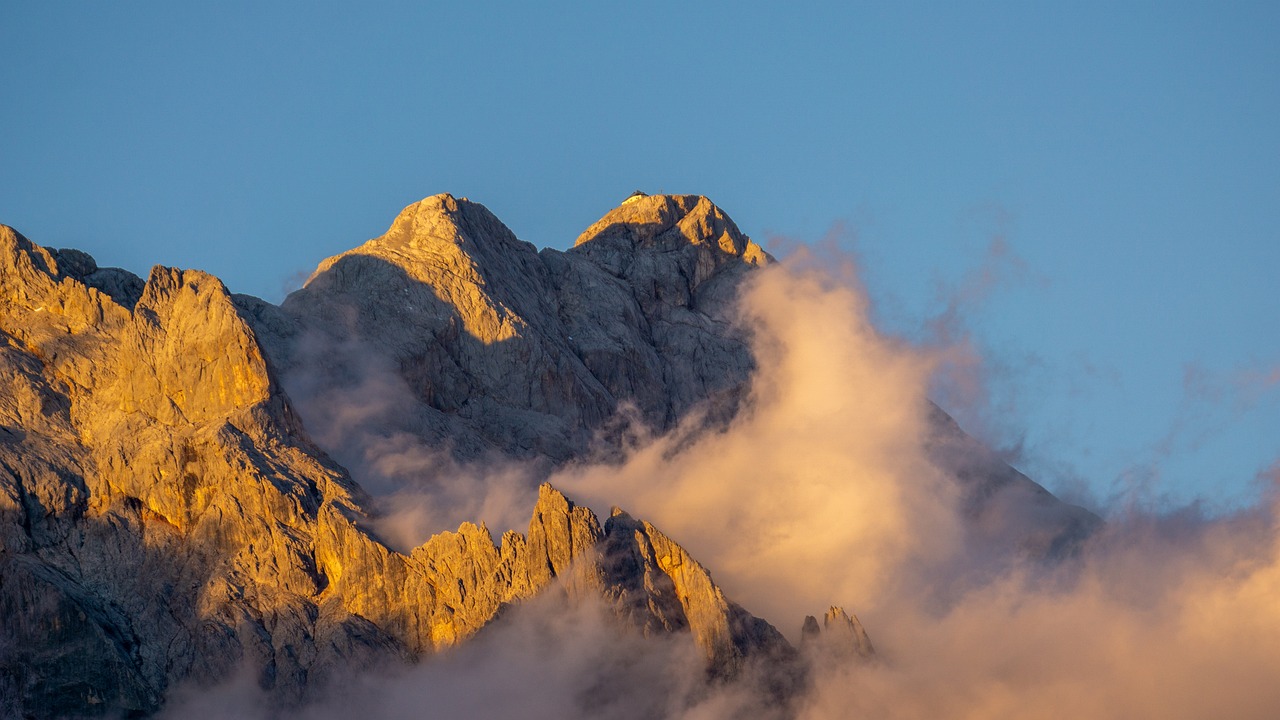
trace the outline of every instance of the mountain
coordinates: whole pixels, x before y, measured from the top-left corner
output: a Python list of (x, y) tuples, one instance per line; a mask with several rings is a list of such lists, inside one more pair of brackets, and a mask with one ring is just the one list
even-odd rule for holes
[[(353, 668), (398, 667), (464, 643), (536, 596), (593, 597), (612, 609), (622, 633), (691, 638), (713, 679), (766, 668), (760, 689), (782, 702), (804, 681), (810, 650), (793, 648), (778, 630), (727, 598), (706, 569), (659, 529), (618, 509), (605, 521), (541, 480), (569, 462), (617, 462), (640, 433), (658, 435), (679, 426), (717, 433), (744, 410), (755, 366), (748, 329), (736, 320), (737, 293), (757, 269), (775, 262), (708, 199), (696, 196), (637, 196), (608, 213), (564, 252), (524, 244), (482, 205), (440, 194), (405, 208), (385, 235), (322, 262), (307, 283), (279, 306), (229, 292), (219, 279), (198, 271), (155, 267), (145, 282), (121, 269), (101, 268), (83, 251), (46, 249), (0, 225), (0, 712), (16, 717), (152, 715), (176, 686), (212, 686), (244, 668), (281, 708), (314, 700)], [(506, 461), (528, 466), (532, 514), (526, 533), (506, 532), (496, 542), (486, 527), (466, 522), (415, 547), (398, 547), (381, 532), (382, 497), (409, 481), (430, 484), (441, 479), (418, 468), (400, 471), (370, 454), (371, 443), (404, 437), (446, 455), (457, 467)], [(1065, 556), (1097, 525), (1097, 517), (1058, 500), (998, 459), (934, 407), (932, 452), (964, 491), (974, 539), (993, 547), (1044, 558)], [(866, 629), (834, 607), (823, 630), (805, 621), (805, 646), (835, 645), (840, 656), (865, 657), (872, 652)]]
[[(519, 239), (482, 205), (440, 194), (406, 208), (383, 236), (322, 262), (309, 281), (278, 308), (247, 301), (259, 337), (296, 401), (308, 404), (313, 388), (357, 387), (375, 369), (392, 368), (417, 402), (398, 423), (413, 435), (449, 442), (460, 457), (473, 458), (493, 450), (517, 457), (541, 456), (555, 463), (583, 454), (625, 401), (649, 427), (664, 431), (696, 405), (722, 420), (732, 415), (754, 366), (745, 339), (732, 325), (733, 295), (744, 273), (771, 260), (714, 203), (697, 196), (647, 196), (613, 210), (579, 237), (572, 251), (538, 250)], [(328, 424), (323, 402), (306, 414), (310, 422)]]

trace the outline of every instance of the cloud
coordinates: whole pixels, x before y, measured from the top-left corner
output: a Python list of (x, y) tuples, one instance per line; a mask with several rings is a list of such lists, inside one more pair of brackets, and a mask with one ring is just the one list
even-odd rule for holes
[[(813, 690), (803, 698), (800, 717), (971, 718), (1273, 717), (1280, 707), (1280, 694), (1270, 676), (1280, 664), (1280, 525), (1273, 500), (1227, 516), (1207, 516), (1197, 504), (1158, 514), (1139, 501), (1113, 510), (1108, 527), (1085, 545), (1078, 557), (1053, 567), (1025, 560), (977, 573), (984, 559), (967, 556), (956, 489), (924, 456), (922, 442), (929, 432), (921, 411), (939, 357), (932, 347), (914, 347), (880, 333), (870, 324), (866, 297), (855, 287), (824, 277), (803, 261), (761, 273), (744, 298), (744, 319), (754, 331), (759, 370), (748, 411), (724, 432), (683, 445), (678, 437), (659, 439), (618, 467), (573, 468), (554, 479), (574, 494), (629, 507), (687, 546), (734, 598), (794, 636), (800, 617), (832, 602), (846, 604), (863, 618), (881, 656), (870, 666), (818, 667)], [(959, 567), (962, 580), (940, 597), (929, 586), (953, 581)], [(1158, 473), (1134, 480), (1158, 485)]]
[(1280, 388), (1280, 365), (1269, 366), (1256, 363), (1235, 368), (1227, 372), (1215, 372), (1201, 362), (1192, 362), (1184, 364), (1183, 389), (1185, 401), (1212, 404), (1228, 403), (1237, 413), (1251, 409), (1270, 394)]
[(739, 601), (795, 638), (801, 619), (838, 601), (862, 609), (880, 607), (892, 586), (922, 582), (907, 569), (937, 564), (961, 545), (956, 490), (925, 457), (923, 445), (929, 433), (926, 392), (935, 357), (878, 332), (868, 321), (866, 294), (813, 268), (805, 255), (759, 272), (742, 300), (745, 321), (752, 331), (758, 367), (747, 409), (725, 432), (706, 435), (685, 448), (681, 431), (638, 450), (622, 465), (571, 468), (552, 477), (552, 482), (602, 508), (614, 503), (650, 520), (688, 548)]
[(599, 595), (571, 593), (564, 585), (554, 585), (538, 597), (509, 610), (464, 645), (424, 659), (420, 664), (371, 673), (353, 669), (349, 676), (331, 683), (321, 696), (299, 709), (272, 707), (269, 697), (251, 680), (251, 673), (241, 672), (223, 685), (202, 691), (179, 690), (162, 718), (265, 720), (343, 720), (354, 717), (389, 720), (515, 717), (531, 719), (604, 718), (611, 720), (694, 720), (737, 717), (782, 718), (783, 707), (771, 706), (747, 676), (739, 683), (707, 683), (704, 657), (688, 634), (645, 637), (635, 628), (622, 627)]
[[(1180, 400), (1167, 418), (1167, 427), (1149, 446), (1133, 453), (1132, 461), (1117, 478), (1111, 503), (1126, 506), (1134, 503), (1171, 507), (1174, 502), (1165, 476), (1187, 474), (1181, 467), (1203, 457), (1211, 460), (1230, 439), (1233, 433), (1260, 426), (1260, 419), (1273, 412), (1280, 397), (1280, 372), (1276, 368), (1254, 363), (1227, 369), (1214, 368), (1202, 362), (1188, 362), (1183, 365)], [(1226, 507), (1238, 506), (1240, 501), (1225, 494), (1223, 498), (1205, 498), (1201, 500)]]
[(976, 590), (939, 616), (921, 613), (906, 605), (873, 630), (886, 661), (873, 667), (821, 675), (802, 718), (861, 716), (897, 718), (1134, 718), (1273, 717), (1280, 706), (1280, 691), (1271, 677), (1280, 663), (1280, 557), (1274, 506), (1209, 521), (1190, 512), (1164, 516), (1133, 516), (1114, 524), (1091, 544), (1081, 562), (1046, 574), (1022, 570)]
[[(707, 685), (703, 657), (688, 635), (645, 637), (633, 629), (620, 629), (611, 611), (597, 595), (569, 597), (555, 588), (534, 601), (520, 606), (468, 644), (426, 662), (399, 678), (373, 685), (377, 701), (370, 707), (384, 718), (420, 718), (429, 706), (428, 717), (516, 717), (536, 719), (596, 718), (648, 720), (654, 718), (772, 717), (749, 685)], [(351, 716), (343, 711), (335, 716), (323, 715), (316, 720)]]
[[(1209, 516), (1196, 505), (1160, 512), (1140, 501), (1110, 509), (1109, 524), (1070, 559), (1053, 566), (1029, 560), (997, 563), (967, 542), (963, 496), (955, 481), (929, 458), (928, 394), (947, 358), (945, 343), (910, 344), (875, 327), (867, 298), (849, 264), (818, 262), (803, 249), (786, 263), (757, 272), (742, 298), (742, 322), (752, 335), (758, 369), (745, 410), (723, 431), (706, 432), (690, 423), (663, 437), (645, 438), (619, 463), (562, 468), (551, 481), (600, 512), (615, 504), (657, 525), (709, 568), (728, 595), (796, 639), (802, 617), (838, 603), (860, 615), (880, 655), (875, 664), (815, 666), (812, 685), (791, 710), (806, 720), (834, 718), (1274, 717), (1280, 708), (1273, 670), (1280, 666), (1280, 528), (1276, 502), (1280, 463), (1264, 473), (1265, 500), (1232, 514)], [(515, 608), (469, 643), (394, 674), (358, 675), (340, 688), (343, 696), (304, 710), (306, 720), (362, 715), (371, 718), (478, 716), (728, 718), (783, 712), (751, 691), (752, 679), (712, 686), (702, 681), (701, 661), (686, 636), (644, 639), (620, 630), (598, 598), (551, 594)], [(330, 410), (359, 472), (401, 509), (382, 530), (404, 542), (444, 527), (440, 508), (525, 518), (532, 503), (518, 493), (538, 473), (513, 464), (457, 465), (412, 433), (363, 432), (398, 410), (404, 396), (393, 374), (376, 371)], [(1159, 467), (1133, 477), (1137, 499), (1159, 487)]]
[(398, 484), (373, 499), (378, 513), (374, 523), (374, 530), (394, 549), (405, 552), (424, 543), (434, 534), (456, 528), (464, 521), (483, 523), (498, 535), (509, 529), (524, 530), (536, 498), (536, 471), (527, 465), (496, 459), (490, 464), (462, 464), (446, 453), (425, 447), (418, 439), (402, 433), (370, 443), (370, 463), (380, 477), (398, 479)]
[(971, 326), (971, 317), (980, 310), (998, 290), (1026, 284), (1044, 286), (1048, 280), (1032, 270), (1007, 241), (1008, 212), (998, 207), (987, 209), (994, 217), (995, 230), (980, 262), (951, 285), (935, 279), (935, 303), (941, 308), (925, 320), (920, 334), (924, 342), (938, 357), (937, 368), (931, 379), (930, 397), (958, 417), (969, 431), (990, 441), (1012, 431), (1003, 420), (1017, 415), (1020, 394), (1014, 380), (1043, 364), (1043, 359), (1031, 356), (1019, 359), (995, 358), (985, 353)]

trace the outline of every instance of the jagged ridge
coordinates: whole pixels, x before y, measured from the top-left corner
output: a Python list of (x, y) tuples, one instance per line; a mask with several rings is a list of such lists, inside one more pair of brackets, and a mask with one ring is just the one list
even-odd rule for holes
[[(479, 204), (441, 194), (406, 208), (385, 235), (322, 263), (307, 285), (278, 307), (229, 292), (218, 279), (203, 273), (156, 267), (146, 282), (124, 271), (100, 268), (83, 252), (46, 250), (0, 225), (0, 610), (8, 623), (0, 645), (0, 710), (37, 716), (155, 710), (177, 681), (215, 682), (246, 661), (281, 702), (297, 702), (345, 665), (367, 666), (407, 659), (460, 642), (499, 616), (505, 606), (557, 586), (601, 595), (640, 633), (690, 633), (716, 673), (729, 674), (754, 655), (789, 664), (797, 656), (776, 630), (725, 598), (702, 566), (655, 528), (618, 511), (605, 522), (544, 485), (526, 534), (506, 533), (496, 544), (485, 527), (466, 524), (404, 554), (389, 548), (370, 530), (371, 500), (338, 463), (351, 453), (326, 431), (325, 394), (361, 386), (371, 365), (400, 379), (408, 397), (378, 432), (402, 431), (468, 459), (497, 454), (557, 463), (621, 442), (612, 432), (620, 412), (662, 432), (698, 408), (712, 428), (737, 413), (754, 366), (743, 332), (733, 323), (735, 293), (749, 271), (772, 261), (708, 200), (695, 196), (644, 196), (607, 214), (566, 251), (534, 251)], [(1000, 467), (964, 469), (975, 478), (974, 514), (996, 499), (1039, 488)], [(1047, 519), (1041, 526), (1048, 548), (1088, 532), (1090, 517), (1069, 514), (1064, 526), (1055, 501), (1036, 495)], [(854, 654), (871, 652), (865, 630), (829, 612), (827, 629), (848, 627)]]
[[(727, 672), (753, 649), (787, 645), (764, 621), (752, 620), (749, 638), (733, 631), (749, 615), (723, 598), (705, 570), (688, 560), (673, 580), (653, 554), (630, 554), (649, 583), (633, 591), (612, 554), (631, 547), (663, 547), (662, 559), (683, 551), (653, 528), (606, 524), (544, 485), (526, 535), (507, 532), (496, 545), (485, 528), (467, 524), (403, 555), (387, 548), (365, 529), (367, 497), (306, 438), (252, 328), (254, 303), (232, 298), (220, 281), (203, 273), (156, 267), (145, 284), (120, 270), (104, 272), (83, 252), (51, 252), (2, 227), (0, 290), (0, 369), (7, 381), (0, 402), (0, 533), (0, 606), (6, 619), (0, 692), (9, 711), (48, 716), (100, 711), (148, 712), (158, 707), (169, 687), (185, 679), (214, 682), (243, 660), (258, 668), (261, 683), (289, 703), (346, 663), (369, 665), (438, 650), (468, 637), (496, 617), (504, 605), (535, 595), (556, 581), (607, 596), (644, 632), (690, 631), (719, 672)], [(660, 617), (639, 611), (662, 607)]]

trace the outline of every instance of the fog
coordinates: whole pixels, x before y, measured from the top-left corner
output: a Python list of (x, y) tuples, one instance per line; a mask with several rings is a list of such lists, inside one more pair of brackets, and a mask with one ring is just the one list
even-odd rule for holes
[[(1254, 508), (1210, 518), (1195, 506), (1175, 509), (1101, 508), (1109, 522), (1071, 558), (1052, 565), (1027, 559), (968, 577), (942, 606), (928, 585), (985, 559), (964, 556), (956, 488), (925, 454), (924, 394), (954, 352), (945, 345), (911, 346), (875, 330), (861, 289), (800, 263), (762, 273), (744, 297), (744, 320), (755, 329), (759, 370), (750, 410), (725, 432), (672, 455), (670, 439), (656, 441), (621, 468), (580, 468), (554, 479), (572, 493), (627, 506), (683, 542), (735, 598), (793, 636), (801, 617), (837, 602), (860, 614), (878, 649), (880, 663), (819, 668), (799, 715), (806, 718), (1273, 717), (1280, 711), (1280, 692), (1273, 678), (1280, 661), (1280, 564), (1274, 491)], [(1279, 472), (1274, 467), (1259, 478), (1274, 490)]]
[(395, 362), (357, 340), (311, 329), (305, 332), (295, 347), (301, 361), (284, 375), (284, 385), (304, 421), (308, 434), (370, 494), (375, 512), (374, 528), (382, 540), (395, 550), (407, 552), (443, 530), (454, 529), (463, 521), (485, 522), (498, 531), (527, 527), (529, 515), (537, 496), (537, 480), (546, 470), (532, 464), (516, 462), (495, 453), (479, 462), (461, 463), (455, 458), (447, 438), (434, 437), (440, 430), (421, 421), (421, 408), (415, 394), (395, 368)]
[(987, 718), (1134, 718), (1275, 717), (1280, 701), (1273, 671), (1280, 666), (1280, 575), (1274, 503), (1233, 516), (1209, 520), (1189, 510), (1164, 516), (1130, 516), (1116, 519), (1090, 542), (1079, 561), (1047, 573), (1016, 568), (992, 583), (976, 588), (943, 613), (922, 612), (908, 603), (870, 623), (885, 661), (875, 666), (821, 674), (802, 717)]
[(681, 429), (636, 451), (625, 465), (571, 468), (552, 477), (553, 484), (596, 505), (616, 504), (662, 528), (709, 568), (728, 593), (794, 638), (802, 619), (836, 602), (866, 613), (893, 602), (892, 596), (918, 591), (926, 573), (957, 553), (961, 545), (957, 488), (925, 457), (924, 444), (929, 432), (926, 393), (936, 358), (879, 333), (869, 321), (866, 297), (854, 286), (811, 268), (800, 258), (797, 269), (776, 267), (760, 272), (743, 298), (743, 322), (750, 325), (758, 367), (747, 409), (725, 432), (704, 435), (686, 447)]
[[(654, 524), (709, 568), (726, 594), (797, 641), (802, 618), (839, 604), (861, 617), (879, 654), (872, 663), (814, 663), (810, 686), (786, 709), (756, 693), (750, 670), (736, 683), (706, 684), (700, 658), (687, 637), (643, 638), (617, 628), (600, 601), (554, 591), (511, 612), (464, 646), (395, 673), (353, 677), (336, 697), (301, 710), (300, 717), (623, 717), (720, 718), (785, 714), (803, 718), (1134, 718), (1275, 717), (1280, 714), (1280, 558), (1274, 466), (1259, 477), (1271, 490), (1255, 507), (1212, 517), (1198, 509), (1096, 508), (1108, 522), (1073, 554), (1055, 561), (976, 557), (965, 539), (966, 516), (960, 487), (925, 452), (932, 431), (926, 398), (957, 357), (947, 343), (912, 344), (876, 329), (865, 292), (845, 273), (817, 269), (801, 250), (791, 261), (757, 272), (742, 296), (740, 322), (750, 331), (758, 368), (745, 409), (727, 428), (709, 433), (691, 424), (640, 443), (619, 463), (562, 467), (549, 480), (566, 494), (603, 512), (614, 504)], [(374, 372), (358, 392), (335, 401), (348, 454), (367, 476), (388, 481), (378, 492), (397, 501), (381, 530), (404, 546), (453, 525), (464, 510), (520, 528), (532, 505), (530, 482), (542, 471), (509, 463), (460, 466), (415, 437), (359, 435), (362, 418), (395, 411), (404, 393)], [(216, 696), (201, 694), (176, 699), (172, 713), (193, 713)], [(404, 477), (427, 477), (430, 481), (394, 485)], [(234, 688), (217, 697), (243, 698)]]

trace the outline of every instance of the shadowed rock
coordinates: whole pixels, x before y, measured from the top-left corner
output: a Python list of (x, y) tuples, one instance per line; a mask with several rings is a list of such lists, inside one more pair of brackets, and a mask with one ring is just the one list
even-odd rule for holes
[[(706, 405), (720, 421), (730, 417), (744, 391), (753, 365), (742, 332), (732, 325), (736, 293), (744, 271), (769, 260), (711, 201), (693, 196), (648, 196), (606, 215), (568, 252), (533, 250), (480, 204), (438, 194), (406, 208), (383, 236), (322, 262), (305, 287), (288, 297), (281, 308), (292, 323), (262, 308), (254, 314), (269, 354), (318, 436), (343, 435), (322, 394), (389, 378), (413, 398), (378, 419), (384, 435), (402, 431), (431, 441), (468, 460), (492, 451), (559, 462), (584, 453), (619, 420), (619, 408), (637, 408), (644, 423), (657, 432), (669, 428), (693, 408)], [(331, 446), (338, 458), (355, 454)]]

